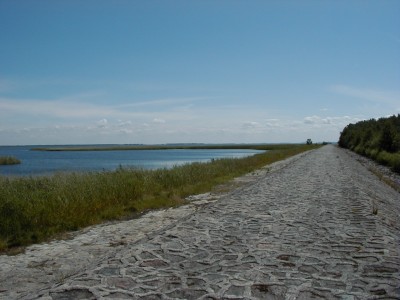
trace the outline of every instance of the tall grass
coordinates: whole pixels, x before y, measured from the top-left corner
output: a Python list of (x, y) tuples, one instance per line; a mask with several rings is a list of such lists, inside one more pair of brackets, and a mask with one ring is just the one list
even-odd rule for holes
[(175, 167), (171, 169), (148, 170), (134, 169), (119, 169), (112, 172), (60, 174), (49, 177), (13, 178), (0, 177), (0, 250), (15, 246), (27, 245), (33, 243), (43, 241), (59, 233), (77, 229), (107, 220), (122, 218), (151, 209), (176, 206), (184, 203), (184, 198), (189, 195), (209, 191), (215, 186), (268, 164), (316, 147), (316, 146), (292, 146), (279, 150), (275, 150), (245, 158), (237, 159), (220, 159), (207, 163), (194, 163)]
[(0, 157), (0, 165), (11, 165), (20, 164), (21, 162), (20, 160), (12, 156), (4, 156)]

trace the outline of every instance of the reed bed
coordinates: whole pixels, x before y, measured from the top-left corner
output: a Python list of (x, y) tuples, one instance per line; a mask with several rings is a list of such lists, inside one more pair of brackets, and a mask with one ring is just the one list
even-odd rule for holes
[(20, 160), (12, 156), (1, 156), (0, 159), (0, 165), (11, 165), (20, 164), (21, 162)]
[(206, 163), (194, 163), (167, 169), (152, 170), (132, 169), (121, 168), (113, 172), (58, 174), (48, 177), (12, 178), (0, 177), (0, 250), (5, 250), (11, 247), (27, 245), (47, 240), (61, 233), (110, 220), (126, 218), (150, 209), (154, 209), (177, 206), (183, 204), (187, 196), (212, 190), (213, 187), (259, 168), (263, 166), (313, 148), (318, 146), (292, 145), (280, 150), (275, 150), (241, 159), (219, 159)]

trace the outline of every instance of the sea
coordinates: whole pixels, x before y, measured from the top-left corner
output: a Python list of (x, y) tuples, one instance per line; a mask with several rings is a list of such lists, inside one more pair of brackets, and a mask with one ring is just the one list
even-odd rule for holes
[[(47, 176), (57, 173), (113, 171), (121, 167), (126, 168), (155, 169), (167, 168), (195, 162), (208, 162), (213, 159), (226, 158), (241, 158), (264, 152), (264, 151), (248, 149), (178, 149), (156, 150), (122, 150), (100, 151), (33, 151), (34, 146), (0, 146), (0, 156), (14, 156), (20, 160), (22, 164), (14, 165), (0, 165), (0, 176), (7, 176), (16, 177), (25, 176)], [(42, 147), (55, 147), (53, 146), (39, 146)]]

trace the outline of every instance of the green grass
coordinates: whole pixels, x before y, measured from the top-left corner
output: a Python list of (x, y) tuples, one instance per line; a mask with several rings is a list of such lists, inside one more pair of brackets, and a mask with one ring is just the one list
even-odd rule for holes
[(3, 156), (1, 157), (0, 158), (0, 165), (11, 165), (20, 164), (21, 162), (20, 160), (14, 157), (10, 156)]
[(208, 163), (196, 163), (175, 167), (171, 169), (150, 170), (130, 169), (119, 169), (112, 172), (60, 174), (48, 177), (14, 178), (0, 177), (0, 250), (18, 246), (23, 246), (47, 240), (61, 233), (81, 228), (108, 220), (114, 220), (128, 217), (147, 210), (181, 205), (188, 195), (209, 191), (218, 185), (271, 163), (319, 146), (288, 145), (278, 147), (274, 150), (242, 159), (218, 159)]
[(394, 153), (389, 153), (385, 151), (380, 151), (376, 156), (376, 161), (380, 163), (381, 164), (389, 166), (393, 171), (399, 173), (400, 175), (400, 152)]

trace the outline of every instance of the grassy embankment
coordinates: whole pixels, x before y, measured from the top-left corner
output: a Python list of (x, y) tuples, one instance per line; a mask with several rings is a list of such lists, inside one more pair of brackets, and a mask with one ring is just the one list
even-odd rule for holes
[(264, 145), (251, 148), (272, 150), (268, 152), (241, 159), (218, 159), (208, 163), (194, 163), (169, 169), (151, 170), (129, 169), (122, 169), (112, 172), (90, 173), (59, 174), (49, 177), (13, 178), (0, 177), (0, 251), (11, 247), (27, 245), (46, 240), (59, 234), (108, 220), (125, 218), (147, 210), (180, 205), (184, 203), (184, 199), (188, 195), (210, 191), (213, 187), (268, 164), (317, 147), (317, 145), (310, 146), (300, 145), (278, 145), (268, 146)]
[(20, 164), (21, 162), (20, 160), (14, 157), (10, 156), (3, 156), (1, 157), (0, 158), (0, 165), (11, 165)]

